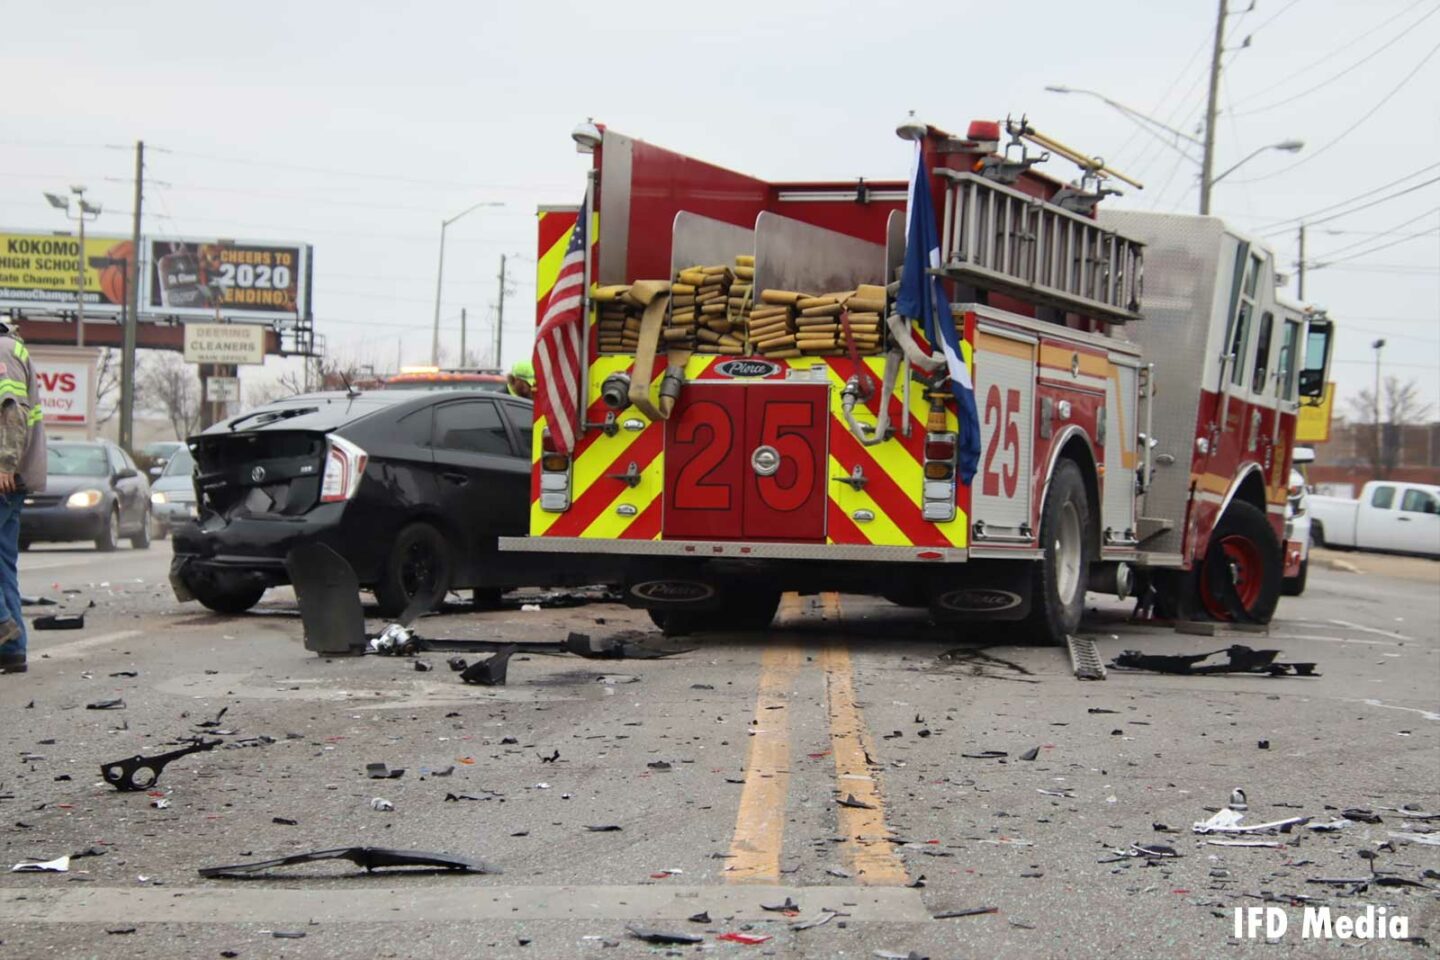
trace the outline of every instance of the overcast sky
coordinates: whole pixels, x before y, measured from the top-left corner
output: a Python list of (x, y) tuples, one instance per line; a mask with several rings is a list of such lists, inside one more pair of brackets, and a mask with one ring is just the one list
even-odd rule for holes
[[(1097, 99), (1046, 92), (1047, 83), (1092, 89), (1186, 131), (1198, 132), (1216, 4), (1211, 0), (984, 3), (851, 3), (790, 0), (697, 7), (655, 2), (437, 3), (313, 2), (45, 4), (0, 0), (0, 55), (7, 90), (0, 104), (0, 227), (54, 230), (65, 226), (40, 193), (83, 182), (106, 211), (93, 230), (129, 234), (134, 140), (148, 143), (146, 233), (303, 241), (315, 245), (315, 316), (331, 351), (381, 369), (428, 361), (440, 221), (482, 200), (506, 205), (470, 214), (449, 229), (441, 330), (451, 358), (458, 356), (460, 308), (469, 308), (471, 345), (492, 338), (500, 254), (517, 254), (506, 304), (505, 363), (528, 354), (534, 301), (535, 204), (579, 202), (585, 165), (567, 134), (586, 115), (640, 138), (769, 179), (904, 178), (910, 152), (892, 131), (909, 108), (936, 126), (962, 131), (970, 119), (1028, 113), (1037, 129), (1104, 158), (1148, 187), (1112, 203), (1149, 209), (1195, 211), (1198, 167)], [(1440, 0), (1257, 0), (1233, 0), (1216, 160), (1221, 171), (1267, 144), (1293, 138), (1307, 142), (1301, 154), (1263, 152), (1216, 186), (1214, 212), (1269, 235), (1283, 260), (1294, 261), (1296, 217), (1320, 219), (1417, 186), (1412, 192), (1311, 228), (1308, 260), (1338, 262), (1310, 272), (1306, 299), (1329, 308), (1341, 327), (1336, 372), (1342, 397), (1372, 382), (1374, 337), (1385, 336), (1384, 371), (1420, 381), (1432, 405), (1440, 395), (1440, 185), (1440, 136)], [(1056, 160), (1049, 169), (1068, 178), (1074, 171)]]

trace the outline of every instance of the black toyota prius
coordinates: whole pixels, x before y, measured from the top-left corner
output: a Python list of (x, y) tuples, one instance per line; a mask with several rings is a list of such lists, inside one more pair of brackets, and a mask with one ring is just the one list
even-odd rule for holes
[(530, 497), (532, 404), (526, 400), (489, 391), (347, 391), (302, 395), (275, 402), (219, 423), (188, 441), (194, 457), (198, 515), (195, 523), (176, 530), (171, 580), (182, 599), (194, 598), (215, 611), (234, 613), (253, 607), (268, 587), (290, 582), (284, 562), (291, 547), (318, 539), (349, 561), (361, 586), (373, 591), (383, 615), (397, 615), (418, 593), (443, 598), (449, 590), (474, 589), (477, 601), (497, 597), (502, 589), (544, 582), (522, 556), (497, 555), (497, 537), (526, 533)]

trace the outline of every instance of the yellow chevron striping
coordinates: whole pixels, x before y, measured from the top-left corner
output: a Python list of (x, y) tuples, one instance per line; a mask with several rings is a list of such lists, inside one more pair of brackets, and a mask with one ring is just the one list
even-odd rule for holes
[[(832, 482), (829, 497), (846, 516), (851, 518), (857, 529), (874, 545), (908, 545), (909, 541), (878, 504), (862, 490), (858, 491), (846, 484)], [(830, 478), (846, 476), (849, 472), (831, 455), (828, 464)], [(874, 513), (874, 519), (866, 524), (854, 520), (853, 512), (864, 509)], [(828, 542), (835, 543), (832, 537)]]
[[(631, 488), (618, 483), (615, 497), (581, 534), (581, 538), (611, 539), (620, 537), (638, 517), (662, 493), (663, 467), (662, 459), (658, 456), (641, 471), (641, 480), (638, 486)], [(617, 513), (615, 508), (623, 503), (633, 505), (636, 509), (634, 516), (624, 516)]]

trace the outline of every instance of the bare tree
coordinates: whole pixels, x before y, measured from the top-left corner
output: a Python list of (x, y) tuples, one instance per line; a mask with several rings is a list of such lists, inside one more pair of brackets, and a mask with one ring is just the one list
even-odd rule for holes
[(247, 402), (249, 407), (258, 407), (288, 397), (304, 393), (304, 384), (302, 376), (294, 371), (287, 371), (269, 383), (252, 386), (247, 391)]
[(105, 348), (101, 354), (97, 373), (96, 408), (98, 425), (105, 425), (118, 413), (121, 366), (119, 352), (111, 348)]
[(163, 414), (167, 417), (177, 437), (183, 439), (198, 431), (201, 420), (202, 405), (200, 383), (195, 367), (185, 362), (179, 355), (168, 352), (147, 360), (142, 369), (137, 369), (137, 401), (147, 408)]
[(1370, 436), (1365, 458), (1371, 468), (1381, 479), (1389, 477), (1398, 464), (1401, 445), (1401, 430), (1405, 425), (1420, 422), (1428, 415), (1430, 405), (1421, 401), (1419, 386), (1413, 379), (1402, 384), (1394, 375), (1385, 379), (1378, 402), (1374, 390), (1363, 390), (1347, 401), (1356, 422), (1371, 424)]

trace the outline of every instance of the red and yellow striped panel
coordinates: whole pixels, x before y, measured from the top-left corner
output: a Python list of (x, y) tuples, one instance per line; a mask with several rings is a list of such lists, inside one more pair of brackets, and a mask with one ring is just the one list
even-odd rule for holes
[[(964, 547), (968, 545), (968, 500), (962, 487), (956, 519), (942, 524), (926, 521), (922, 514), (924, 424), (928, 409), (922, 388), (912, 387), (909, 412), (911, 436), (902, 436), (903, 385), (897, 383), (889, 399), (894, 438), (867, 448), (852, 437), (843, 419), (840, 393), (851, 371), (848, 358), (802, 360), (805, 369), (825, 362), (831, 396), (827, 485), (827, 542), (850, 545)], [(621, 428), (611, 437), (598, 430), (587, 430), (577, 445), (573, 463), (571, 509), (558, 514), (540, 510), (538, 492), (539, 429), (532, 453), (535, 462), (530, 535), (598, 539), (660, 539), (664, 429), (632, 407), (621, 413), (620, 422), (639, 420), (644, 426), (639, 432)], [(589, 375), (590, 421), (602, 421), (607, 410), (598, 400), (601, 383), (613, 373), (630, 370), (633, 357), (606, 355), (593, 359)], [(694, 355), (685, 368), (687, 381), (709, 379), (710, 367), (727, 358)], [(852, 475), (857, 464), (868, 481), (860, 491), (830, 478)], [(854, 413), (858, 421), (874, 424), (878, 411), (879, 398)], [(874, 357), (863, 360), (878, 385), (883, 379), (884, 358)], [(633, 488), (615, 477), (628, 473), (632, 463), (641, 478)], [(660, 359), (651, 382), (652, 395), (656, 398), (665, 363)], [(947, 410), (947, 430), (956, 430), (955, 415)]]

